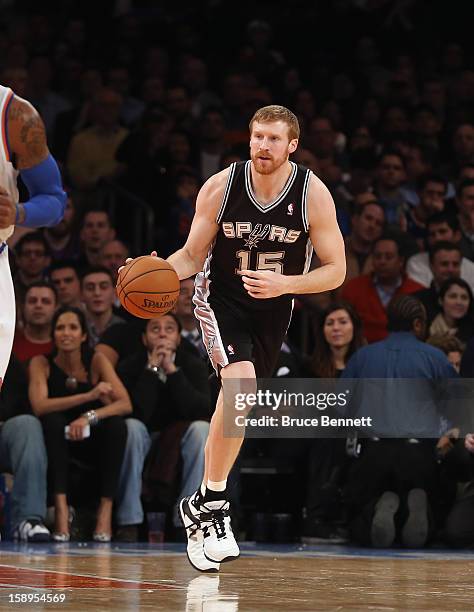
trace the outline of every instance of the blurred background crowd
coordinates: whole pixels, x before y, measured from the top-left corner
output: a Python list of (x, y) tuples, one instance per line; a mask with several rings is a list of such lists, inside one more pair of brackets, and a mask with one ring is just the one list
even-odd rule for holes
[[(387, 309), (395, 297), (412, 294), (424, 305), (427, 317), (423, 339), (444, 355), (447, 376), (474, 377), (474, 69), (469, 20), (459, 7), (418, 0), (337, 0), (333, 2), (233, 3), (213, 0), (167, 4), (138, 0), (33, 3), (3, 1), (0, 22), (0, 82), (37, 107), (46, 126), (50, 150), (59, 162), (69, 199), (64, 219), (58, 226), (40, 231), (17, 231), (9, 243), (18, 306), (17, 333), (0, 403), (2, 469), (13, 474), (9, 524), (14, 537), (25, 540), (82, 537), (88, 528), (79, 522), (80, 508), (88, 508), (89, 529), (99, 541), (147, 538), (147, 511), (166, 516), (165, 538), (181, 538), (175, 504), (179, 495), (193, 492), (201, 483), (203, 451), (218, 384), (209, 367), (192, 306), (193, 279), (183, 281), (175, 313), (147, 323), (132, 318), (120, 307), (114, 289), (118, 268), (127, 259), (156, 249), (164, 258), (185, 243), (200, 186), (212, 174), (248, 156), (248, 121), (258, 107), (274, 103), (286, 105), (299, 117), (302, 139), (292, 159), (311, 169), (330, 189), (346, 244), (347, 278), (340, 290), (298, 298), (275, 377), (339, 377), (354, 352), (389, 336)], [(363, 511), (348, 494), (359, 452), (351, 441), (248, 440), (231, 477), (236, 518), (244, 538), (341, 542), (354, 537), (351, 520)], [(437, 440), (404, 440), (397, 451), (410, 458), (413, 448), (423, 447), (427, 468), (415, 485), (407, 485), (411, 462), (396, 474), (393, 447), (382, 450), (389, 466), (367, 500), (373, 505), (387, 491), (409, 492), (415, 488), (428, 492), (431, 539), (462, 546), (474, 543), (474, 520), (467, 518), (461, 534), (452, 516), (473, 493), (471, 459), (456, 428), (446, 428)], [(96, 406), (107, 409), (93, 436), (81, 442), (67, 442), (62, 431)], [(46, 506), (57, 509), (49, 524)], [(157, 346), (166, 352), (158, 365)]]

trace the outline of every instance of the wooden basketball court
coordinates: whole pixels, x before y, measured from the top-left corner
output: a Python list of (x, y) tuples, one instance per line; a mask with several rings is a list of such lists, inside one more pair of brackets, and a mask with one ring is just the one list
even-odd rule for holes
[(131, 544), (127, 545), (70, 543), (66, 544), (31, 545), (3, 542), (0, 546), (0, 610), (44, 610), (49, 609), (72, 610), (113, 610), (118, 611), (151, 610), (202, 612), (333, 610), (471, 610), (474, 606), (474, 554), (445, 551), (378, 551), (345, 547), (268, 546), (243, 545), (241, 559), (223, 565), (220, 574), (207, 575), (199, 574), (190, 567), (184, 554), (184, 544)]

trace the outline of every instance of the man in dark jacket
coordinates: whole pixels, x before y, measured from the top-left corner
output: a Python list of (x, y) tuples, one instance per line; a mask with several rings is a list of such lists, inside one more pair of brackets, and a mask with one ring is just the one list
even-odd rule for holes
[[(190, 352), (181, 348), (180, 323), (174, 313), (149, 320), (142, 335), (143, 348), (134, 353), (120, 363), (117, 370), (132, 399), (134, 411), (132, 419), (127, 419), (128, 438), (121, 476), (116, 522), (121, 526), (140, 524), (143, 520), (143, 512), (140, 500), (143, 465), (148, 451), (152, 447), (146, 470), (145, 483), (152, 484), (146, 496), (160, 504), (174, 503), (176, 481), (180, 478), (180, 498), (190, 494), (200, 486), (204, 470), (204, 448), (208, 433), (211, 406), (207, 367), (204, 361)], [(180, 525), (176, 512), (174, 519), (175, 527)]]
[(426, 334), (426, 312), (421, 302), (413, 296), (399, 296), (390, 303), (387, 311), (389, 335), (387, 339), (359, 349), (350, 359), (340, 379), (367, 379), (358, 381), (357, 395), (360, 399), (351, 410), (354, 416), (371, 415), (377, 426), (361, 444), (362, 454), (354, 462), (348, 476), (344, 494), (345, 501), (350, 509), (352, 537), (359, 542), (377, 547), (390, 547), (399, 534), (403, 546), (416, 548), (426, 545), (430, 532), (429, 501), (434, 495), (436, 470), (435, 439), (442, 431), (442, 420), (439, 413), (437, 390), (446, 386), (446, 380), (458, 376), (446, 357), (439, 349), (422, 342)]

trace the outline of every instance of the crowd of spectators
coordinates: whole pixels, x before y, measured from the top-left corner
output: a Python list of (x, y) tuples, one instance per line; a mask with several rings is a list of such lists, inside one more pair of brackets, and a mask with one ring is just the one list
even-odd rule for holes
[[(56, 507), (52, 536), (61, 542), (70, 538), (71, 507), (91, 498), (96, 514), (94, 537), (102, 542), (114, 537), (137, 539), (144, 520), (144, 507), (169, 511), (170, 529), (179, 527), (175, 506), (178, 496), (192, 493), (201, 483), (205, 442), (217, 388), (192, 310), (193, 279), (182, 281), (176, 312), (144, 324), (120, 308), (114, 289), (118, 268), (128, 256), (142, 255), (143, 245), (131, 245), (135, 197), (154, 210), (153, 243), (162, 257), (182, 246), (188, 233), (199, 188), (209, 176), (248, 155), (248, 120), (260, 105), (283, 103), (297, 113), (302, 139), (291, 159), (312, 169), (331, 190), (346, 244), (347, 276), (344, 285), (334, 292), (301, 297), (274, 376), (337, 378), (362, 346), (386, 339), (390, 331), (388, 311), (396, 298), (411, 295), (424, 305), (426, 339), (413, 327), (401, 330), (427, 340), (426, 350), (442, 361), (449, 375), (474, 376), (474, 67), (468, 62), (470, 43), (462, 25), (457, 26), (434, 4), (431, 19), (443, 28), (427, 28), (423, 2), (343, 2), (328, 3), (295, 2), (275, 13), (265, 2), (253, 16), (237, 5), (231, 30), (223, 2), (182, 3), (166, 10), (141, 2), (103, 4), (83, 11), (57, 5), (55, 14), (10, 7), (2, 27), (0, 82), (33, 103), (45, 121), (50, 149), (60, 164), (68, 198), (65, 217), (58, 226), (35, 232), (16, 231), (9, 244), (17, 301), (17, 325), (12, 358), (0, 400), (2, 468), (14, 473), (11, 515), (14, 537), (32, 541), (51, 537), (45, 524), (47, 505)], [(325, 440), (303, 445), (295, 455), (295, 466), (304, 450), (302, 487), (307, 489), (302, 535), (340, 542), (350, 521), (341, 508), (354, 509), (354, 496), (347, 493), (347, 478), (357, 479), (356, 457), (349, 457), (344, 440)], [(399, 453), (421, 454), (429, 464), (430, 482), (418, 484), (436, 508), (436, 528), (453, 522), (449, 509), (472, 494), (472, 471), (461, 433), (450, 430), (431, 442), (386, 448), (392, 465)], [(83, 440), (81, 413), (95, 409), (100, 423)], [(301, 35), (292, 48), (285, 34), (299, 12)], [(464, 521), (465, 534), (451, 536), (450, 544), (474, 544), (471, 527)], [(119, 188), (118, 206), (110, 208), (104, 195)], [(390, 492), (387, 472), (377, 494)], [(394, 507), (394, 497), (384, 496), (382, 506)], [(384, 447), (372, 444), (368, 452), (381, 454)], [(407, 504), (419, 504), (420, 494), (412, 494)], [(455, 461), (446, 468), (446, 457), (460, 455)], [(62, 433), (69, 424), (70, 442)]]

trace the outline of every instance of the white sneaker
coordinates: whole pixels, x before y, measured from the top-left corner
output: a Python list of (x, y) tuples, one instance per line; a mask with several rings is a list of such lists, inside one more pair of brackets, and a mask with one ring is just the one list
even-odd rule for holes
[(15, 541), (32, 542), (45, 542), (50, 541), (51, 537), (50, 531), (47, 528), (40, 520), (32, 519), (28, 519), (20, 522), (15, 528), (13, 532), (13, 538)]
[(218, 572), (220, 565), (206, 558), (204, 551), (204, 535), (199, 517), (200, 513), (199, 507), (194, 504), (196, 494), (182, 499), (179, 505), (180, 517), (186, 533), (187, 539), (187, 556), (190, 563), (196, 570), (207, 573)]
[(230, 503), (224, 500), (203, 503), (201, 500), (200, 508), (201, 512), (200, 516), (202, 527), (204, 534), (204, 554), (208, 560), (217, 563), (231, 561), (239, 557), (240, 551), (231, 527), (231, 520), (229, 514)]

